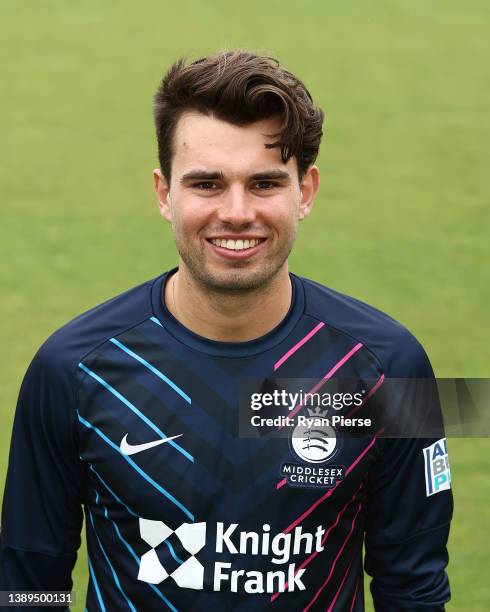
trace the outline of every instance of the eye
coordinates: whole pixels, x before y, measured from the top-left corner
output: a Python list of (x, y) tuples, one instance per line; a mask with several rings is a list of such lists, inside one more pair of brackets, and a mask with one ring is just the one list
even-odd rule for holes
[(256, 183), (255, 183), (254, 187), (259, 190), (270, 190), (275, 188), (279, 186), (278, 184), (272, 181), (260, 181)]
[(193, 188), (200, 190), (206, 191), (218, 189), (218, 185), (214, 182), (210, 181), (201, 181), (201, 182), (193, 184)]

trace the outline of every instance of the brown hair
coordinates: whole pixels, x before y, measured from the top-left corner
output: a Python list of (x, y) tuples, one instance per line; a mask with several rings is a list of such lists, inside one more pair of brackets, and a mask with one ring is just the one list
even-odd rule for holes
[(159, 160), (162, 172), (170, 181), (172, 154), (172, 141), (176, 125), (182, 113), (188, 110), (195, 110), (238, 125), (248, 124), (258, 120), (278, 116), (283, 118), (279, 133), (273, 136), (278, 139), (266, 147), (280, 147), (283, 163), (293, 156), (297, 159), (298, 171), (300, 179), (317, 157), (322, 134), (323, 110), (314, 105), (309, 92), (298, 78), (280, 66), (279, 62), (272, 57), (260, 56), (247, 51), (226, 51), (197, 60), (187, 65), (183, 58), (175, 62), (164, 77), (154, 98), (154, 117), (158, 146)]

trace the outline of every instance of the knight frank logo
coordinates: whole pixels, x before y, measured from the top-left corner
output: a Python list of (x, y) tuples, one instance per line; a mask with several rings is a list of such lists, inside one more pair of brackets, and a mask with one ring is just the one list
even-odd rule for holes
[(138, 576), (138, 580), (154, 584), (158, 584), (170, 576), (174, 579), (179, 587), (197, 589), (203, 589), (204, 568), (194, 555), (204, 547), (206, 540), (206, 523), (184, 523), (174, 531), (161, 521), (139, 518), (140, 533), (143, 540), (151, 546), (150, 550), (142, 555)]
[[(265, 524), (257, 531), (241, 531), (239, 524), (218, 522), (211, 525), (204, 523), (184, 523), (174, 531), (163, 522), (139, 518), (140, 537), (151, 547), (141, 557), (138, 579), (155, 585), (171, 577), (180, 588), (204, 589), (205, 568), (195, 556), (206, 545), (216, 558), (206, 568), (206, 581), (209, 580), (209, 588), (215, 591), (225, 590), (250, 594), (305, 590), (303, 579), (307, 568), (298, 568), (294, 559), (303, 560), (306, 555), (324, 550), (325, 527), (319, 525), (311, 531), (304, 531), (302, 525), (287, 533), (271, 533), (271, 525)], [(257, 556), (257, 563), (254, 570), (249, 570), (251, 557)], [(248, 567), (243, 569), (244, 561)]]

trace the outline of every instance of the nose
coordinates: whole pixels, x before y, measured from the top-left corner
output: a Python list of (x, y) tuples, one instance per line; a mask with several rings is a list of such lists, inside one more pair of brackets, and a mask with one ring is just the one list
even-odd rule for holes
[(231, 185), (221, 199), (218, 211), (218, 218), (223, 223), (228, 223), (231, 225), (242, 225), (250, 223), (255, 220), (256, 214), (253, 204), (250, 197), (242, 185)]

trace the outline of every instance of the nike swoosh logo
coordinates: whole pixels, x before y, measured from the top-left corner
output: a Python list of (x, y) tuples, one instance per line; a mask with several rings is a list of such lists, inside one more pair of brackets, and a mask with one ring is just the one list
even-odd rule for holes
[(132, 455), (140, 452), (154, 447), (179, 437), (184, 434), (180, 434), (162, 439), (160, 439), (146, 443), (136, 445), (132, 445), (127, 442), (127, 438), (128, 434), (126, 434), (122, 440), (120, 444), (120, 448), (121, 452), (125, 455)]

